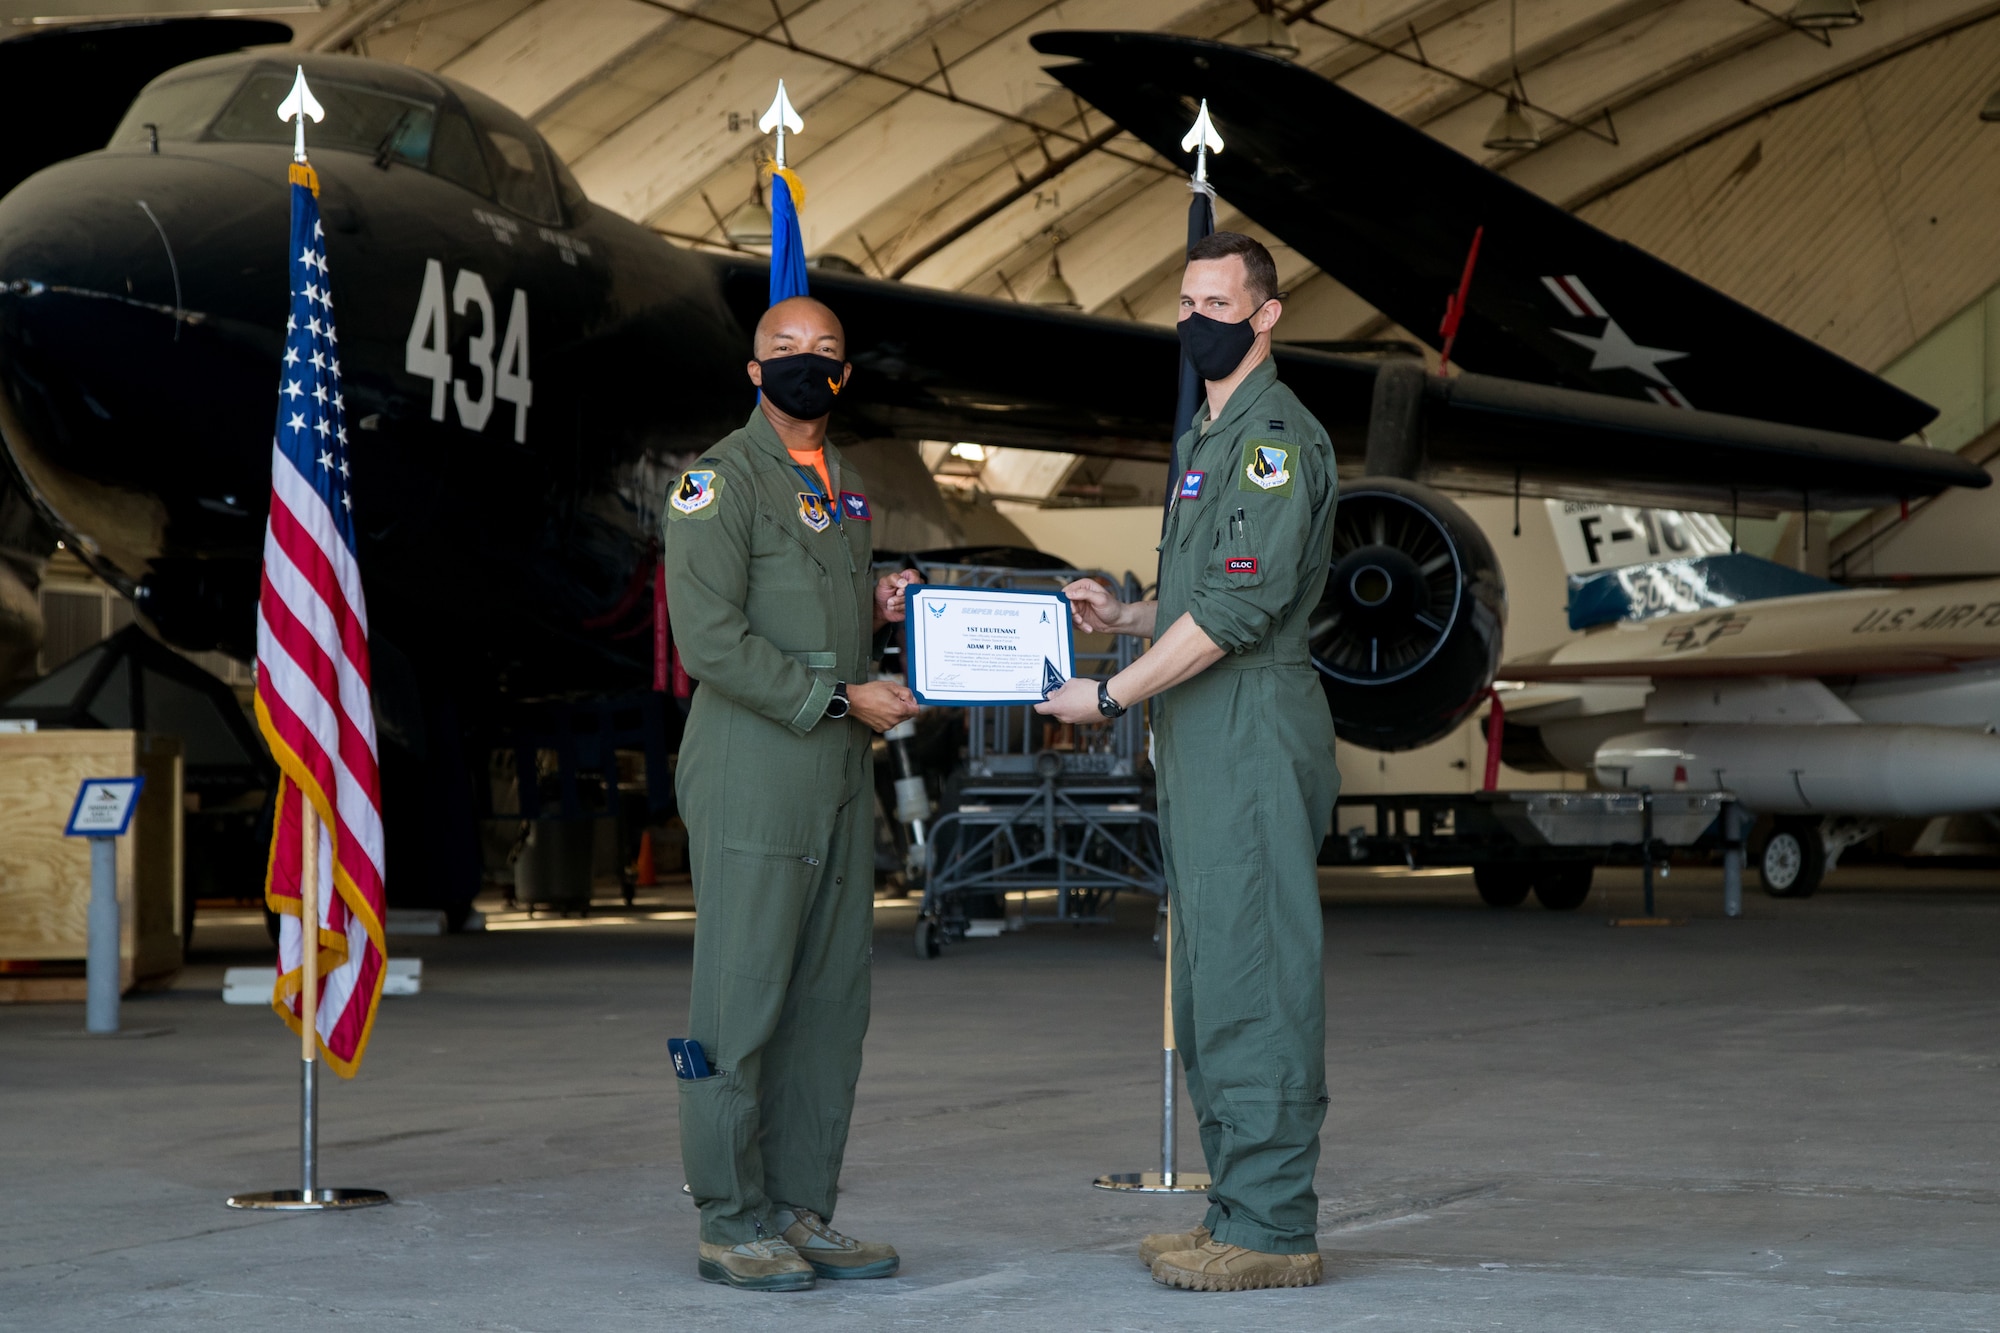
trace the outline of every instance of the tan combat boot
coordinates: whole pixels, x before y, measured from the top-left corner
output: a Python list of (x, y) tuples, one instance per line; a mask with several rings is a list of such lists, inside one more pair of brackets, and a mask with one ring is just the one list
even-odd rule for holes
[(1154, 1280), (1174, 1288), (1199, 1291), (1236, 1291), (1316, 1285), (1322, 1278), (1322, 1257), (1316, 1252), (1304, 1254), (1275, 1254), (1259, 1252), (1211, 1240), (1192, 1250), (1162, 1254), (1151, 1267)]
[(1143, 1265), (1150, 1269), (1155, 1261), (1164, 1254), (1197, 1249), (1209, 1241), (1211, 1234), (1205, 1225), (1199, 1225), (1187, 1232), (1149, 1234), (1142, 1238), (1139, 1247), (1139, 1256)]
[(886, 1278), (898, 1272), (900, 1260), (897, 1251), (885, 1243), (860, 1241), (835, 1230), (822, 1218), (810, 1210), (794, 1208), (779, 1208), (776, 1219), (782, 1224), (788, 1216), (793, 1220), (782, 1229), (782, 1237), (819, 1277), (832, 1280)]
[(812, 1289), (815, 1284), (815, 1271), (788, 1242), (777, 1239), (762, 1239), (732, 1246), (702, 1242), (699, 1246), (698, 1274), (705, 1280), (751, 1291), (796, 1291)]

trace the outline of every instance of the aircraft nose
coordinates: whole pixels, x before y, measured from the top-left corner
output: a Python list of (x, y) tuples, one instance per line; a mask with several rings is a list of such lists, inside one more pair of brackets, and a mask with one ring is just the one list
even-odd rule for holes
[[(235, 457), (224, 441), (268, 438), (277, 333), (260, 328), (262, 309), (233, 310), (227, 276), (246, 266), (283, 269), (283, 187), (216, 164), (147, 155), (93, 154), (40, 172), (0, 200), (0, 439), (43, 507), (100, 571), (130, 589), (165, 557), (216, 554), (219, 547), (255, 549), (261, 518), (264, 456)], [(231, 256), (234, 229), (250, 225), (273, 236), (270, 255)], [(281, 326), (283, 290), (266, 300)]]

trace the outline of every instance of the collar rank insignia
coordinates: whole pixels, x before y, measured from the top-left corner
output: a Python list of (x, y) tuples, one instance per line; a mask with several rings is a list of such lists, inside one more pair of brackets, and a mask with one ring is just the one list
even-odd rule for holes
[(842, 491), (839, 496), (841, 511), (845, 518), (863, 521), (872, 521), (872, 512), (868, 499), (863, 495), (851, 492)]
[(1261, 444), (1254, 447), (1245, 469), (1246, 480), (1261, 490), (1276, 490), (1290, 482), (1291, 474), (1288, 469), (1289, 450), (1271, 445)]
[(687, 471), (670, 496), (670, 503), (673, 509), (684, 515), (696, 514), (711, 505), (719, 493), (720, 488), (715, 470), (710, 469)]
[(817, 533), (825, 531), (832, 521), (832, 515), (825, 498), (815, 493), (805, 492), (799, 494), (799, 517), (808, 528)]
[(1201, 471), (1189, 471), (1183, 475), (1177, 497), (1183, 500), (1196, 500), (1200, 497), (1206, 474)]

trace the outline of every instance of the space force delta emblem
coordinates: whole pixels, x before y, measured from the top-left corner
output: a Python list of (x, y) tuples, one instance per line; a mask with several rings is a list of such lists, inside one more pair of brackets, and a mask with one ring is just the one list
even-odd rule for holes
[(714, 470), (692, 470), (684, 474), (670, 496), (670, 507), (681, 516), (690, 517), (704, 514), (712, 505), (723, 487), (723, 481)]
[(872, 521), (872, 512), (868, 500), (864, 495), (843, 491), (838, 495), (842, 512), (845, 518), (863, 521)]
[(1288, 496), (1292, 491), (1294, 475), (1289, 468), (1290, 449), (1272, 441), (1253, 440), (1245, 443), (1243, 473), (1238, 487), (1242, 490), (1254, 490)]
[(806, 492), (798, 494), (799, 502), (799, 517), (808, 528), (817, 533), (825, 531), (832, 521), (832, 515), (825, 498), (815, 493)]

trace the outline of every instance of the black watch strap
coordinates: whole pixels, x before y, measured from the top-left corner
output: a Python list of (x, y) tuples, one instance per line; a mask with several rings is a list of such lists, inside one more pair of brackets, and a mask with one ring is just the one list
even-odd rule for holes
[(1098, 695), (1098, 706), (1101, 714), (1107, 718), (1116, 718), (1122, 716), (1129, 706), (1118, 703), (1109, 693), (1107, 680), (1099, 682)]
[(825, 714), (828, 718), (839, 719), (848, 717), (851, 706), (847, 692), (846, 682), (838, 682), (834, 685), (832, 696), (828, 703)]

